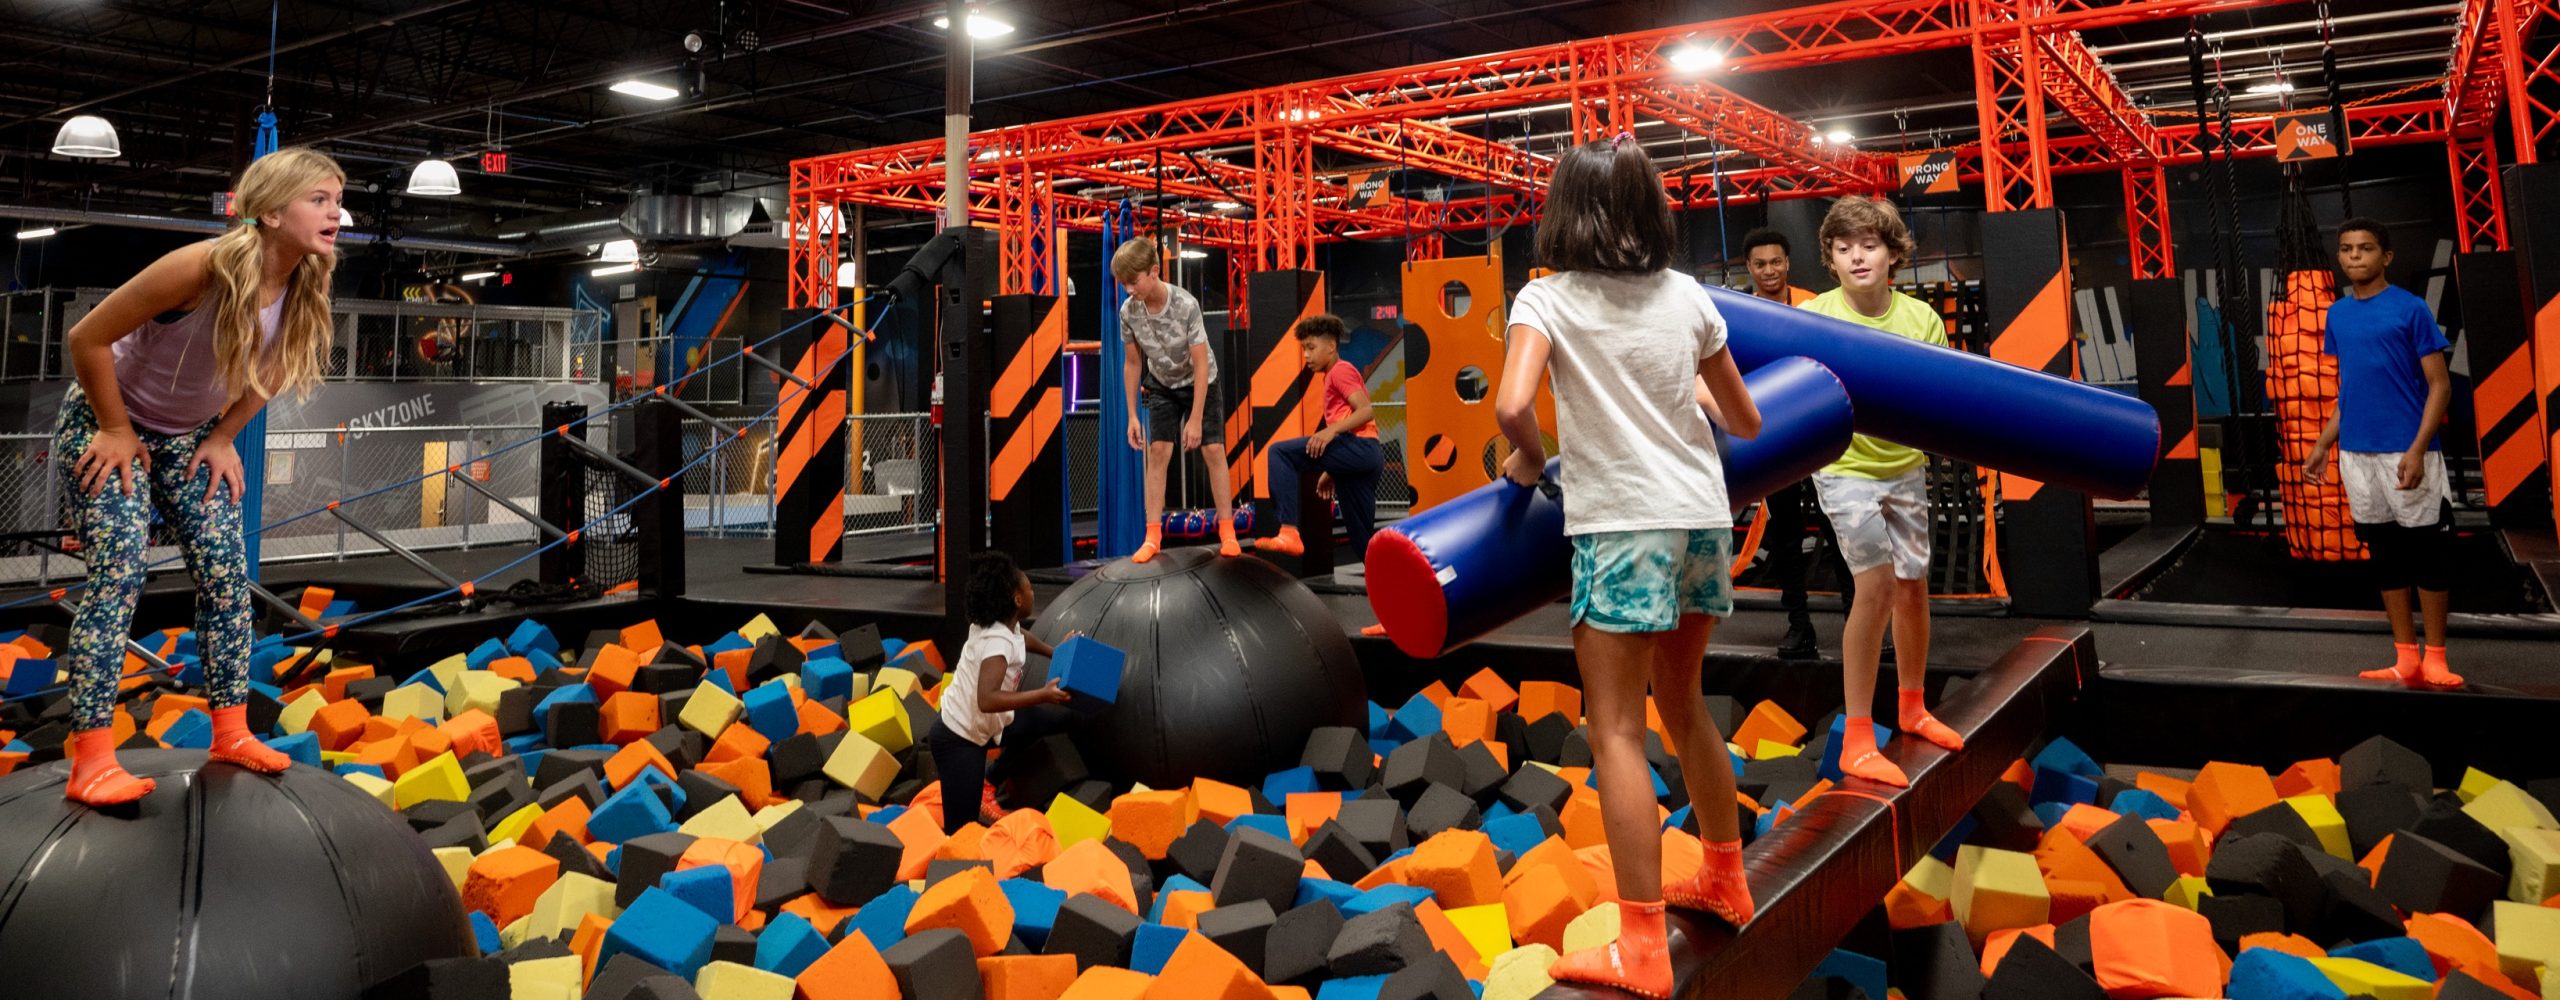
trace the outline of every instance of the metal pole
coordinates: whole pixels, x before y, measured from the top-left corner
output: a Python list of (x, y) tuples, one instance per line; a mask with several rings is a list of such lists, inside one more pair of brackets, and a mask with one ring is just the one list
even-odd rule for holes
[[(352, 495), (355, 491), (349, 481), (349, 461), (350, 439), (342, 424), (339, 433), (340, 468), (339, 485), (339, 495), (343, 496)], [(346, 526), (342, 520), (336, 531), (335, 561), (344, 562), (346, 557)]]
[(946, 13), (948, 23), (947, 38), (945, 124), (945, 191), (944, 228), (968, 226), (968, 164), (967, 139), (969, 131), (972, 78), (973, 45), (967, 26), (970, 5), (964, 0), (946, 0)]

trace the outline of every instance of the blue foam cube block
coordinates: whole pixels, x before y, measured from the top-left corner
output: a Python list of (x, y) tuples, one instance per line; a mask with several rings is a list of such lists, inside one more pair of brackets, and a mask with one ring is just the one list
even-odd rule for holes
[(1944, 862), (1952, 864), (1961, 846), (1979, 824), (1969, 813), (1957, 821), (1955, 825), (1928, 853)]
[(2270, 948), (2251, 948), (2243, 951), (2233, 962), (2226, 994), (2232, 1000), (2346, 1000), (2346, 994), (2305, 958)]
[(1140, 926), (1133, 940), (1130, 969), (1152, 976), (1160, 974), (1174, 952), (1191, 932), (1184, 929), (1151, 922)]
[(404, 680), (401, 686), (416, 685), (423, 685), (431, 688), (440, 693), (447, 693), (440, 678), (439, 679), (430, 668), (417, 671)]
[(2032, 810), (2045, 827), (2049, 829), (2059, 824), (2061, 817), (2071, 808), (2071, 803), (2063, 802), (2041, 802), (2032, 806)]
[(275, 668), (289, 658), (290, 654), (280, 636), (263, 636), (253, 644), (250, 655), (250, 678), (253, 683), (272, 683), (275, 679)]
[(381, 766), (371, 764), (351, 762), (340, 764), (334, 769), (334, 773), (341, 776), (358, 773), (367, 774), (374, 777), (388, 779)]
[(2120, 791), (2109, 804), (2110, 809), (2124, 815), (2137, 815), (2146, 819), (2175, 820), (2179, 817), (2179, 809), (2156, 794), (2139, 788)]
[[(1648, 774), (1651, 780), (1654, 796), (1658, 799), (1668, 794), (1668, 787), (1657, 771), (1648, 764)], [(1592, 769), (1592, 774), (1586, 775), (1585, 785), (1596, 790), (1596, 769)]]
[(842, 659), (842, 652), (840, 643), (834, 642), (827, 642), (812, 646), (803, 652), (804, 659), (819, 658), (829, 658)]
[(206, 713), (199, 709), (189, 708), (164, 731), (161, 737), (163, 743), (174, 749), (206, 749), (210, 747), (212, 735), (212, 721)]
[[(805, 660), (800, 671), (803, 689), (809, 699), (851, 698), (854, 672), (851, 666), (842, 659), (830, 658)], [(727, 681), (726, 671), (715, 671), (713, 675)]]
[[(541, 751), (546, 745), (546, 738), (538, 732), (504, 738), (504, 744), (508, 753), (523, 756)], [(529, 773), (534, 773), (539, 765), (535, 762), (529, 761), (525, 764)]]
[(2406, 936), (2365, 941), (2333, 949), (2328, 953), (2333, 957), (2358, 959), (2433, 983), (2438, 977), (2432, 961), (2422, 944)]
[(1385, 708), (1375, 702), (1368, 702), (1367, 707), (1367, 725), (1365, 731), (1367, 737), (1373, 741), (1386, 738), (1392, 721), (1391, 713)]
[(683, 810), (688, 796), (680, 784), (654, 768), (643, 768), (630, 780), (629, 785), (649, 788), (655, 791), (671, 812)]
[(1328, 980), (1323, 982), (1316, 991), (1315, 1000), (1377, 1000), (1387, 979), (1388, 975), (1370, 975)]
[(2098, 785), (2096, 780), (2086, 776), (2039, 768), (2035, 772), (2035, 781), (2029, 797), (2033, 803), (2096, 804)]
[(770, 919), (758, 935), (754, 967), (773, 974), (794, 978), (830, 950), (830, 944), (807, 919), (795, 913), (780, 913)]
[(176, 678), (182, 687), (200, 687), (206, 682), (201, 660), (195, 655), (190, 653), (170, 657), (168, 662), (178, 670)]
[(754, 644), (733, 630), (703, 648), (706, 656), (724, 652), (746, 649), (752, 649)]
[[(1838, 759), (1846, 724), (1845, 716), (1834, 716), (1829, 737), (1825, 742), (1825, 752), (1817, 768), (1818, 777), (1835, 782), (1845, 781)], [(1886, 747), (1894, 731), (1881, 724), (1873, 724), (1875, 744), (1879, 749)]]
[(357, 609), (356, 603), (349, 599), (331, 600), (323, 610), (322, 618), (333, 618), (353, 614)]
[(597, 840), (618, 844), (637, 837), (672, 831), (676, 826), (664, 801), (643, 781), (634, 781), (609, 797), (595, 809), (587, 824), (590, 834)]
[(475, 945), (479, 953), (485, 956), (498, 954), (503, 948), (499, 932), (492, 918), (483, 912), (475, 910), (469, 912), (468, 916), (472, 927)]
[(1285, 806), (1288, 795), (1316, 792), (1320, 790), (1314, 770), (1309, 766), (1301, 766), (1269, 774), (1262, 785), (1263, 796), (1272, 803)]
[(1516, 810), (1512, 809), (1507, 802), (1497, 800), (1482, 810), (1482, 820), (1487, 823), (1517, 814)]
[(843, 930), (845, 934), (861, 932), (874, 947), (884, 951), (902, 941), (906, 936), (904, 925), (919, 895), (910, 885), (899, 883), (860, 907), (854, 916), (846, 920)]
[(1033, 948), (1042, 948), (1054, 926), (1056, 915), (1068, 894), (1036, 881), (1014, 878), (1001, 881), (999, 887), (1014, 911), (1014, 933), (1026, 944)]
[(1746, 764), (1745, 759), (1728, 745), (1727, 747), (1730, 766), (1733, 774), (1737, 779), (1743, 777)]
[(15, 698), (31, 695), (56, 685), (58, 669), (54, 659), (19, 659), (12, 667), (5, 688), (0, 690), (6, 697)]
[(2031, 767), (2040, 770), (2052, 770), (2067, 774), (2086, 776), (2094, 780), (2103, 776), (2103, 768), (2086, 753), (2067, 738), (2057, 737), (2031, 760)]
[(1291, 905), (1292, 909), (1320, 900), (1333, 903), (1337, 909), (1359, 895), (1360, 891), (1348, 884), (1328, 879), (1302, 879)]
[(485, 640), (467, 653), (465, 659), (466, 668), (472, 670), (485, 670), (492, 661), (512, 655), (503, 642), (493, 638)]
[(584, 683), (576, 683), (555, 689), (536, 704), (533, 713), (534, 721), (537, 728), (547, 725), (548, 715), (553, 705), (572, 702), (598, 703), (599, 699), (593, 688)]
[(892, 805), (882, 807), (873, 814), (870, 820), (884, 826), (897, 818), (905, 812), (907, 807), (903, 805)]
[(1151, 922), (1161, 922), (1168, 897), (1175, 892), (1192, 891), (1208, 891), (1208, 887), (1184, 875), (1174, 874), (1167, 878), (1164, 883), (1157, 887), (1147, 919)]
[(1078, 636), (1058, 646), (1051, 660), (1049, 676), (1074, 696), (1079, 707), (1097, 708), (1115, 704), (1126, 660), (1125, 654), (1120, 650), (1087, 636)]
[(199, 644), (195, 633), (192, 629), (179, 632), (176, 637), (176, 641), (173, 651), (173, 655), (181, 656), (196, 655), (199, 651)]
[(630, 953), (690, 981), (710, 959), (714, 937), (721, 922), (659, 887), (645, 890), (610, 926), (597, 953), (597, 967), (602, 968), (614, 955)]
[(1666, 831), (1678, 828), (1685, 824), (1693, 814), (1693, 808), (1689, 805), (1683, 805), (1681, 808), (1671, 813), (1665, 820), (1663, 828)]
[(545, 626), (530, 618), (519, 623), (507, 638), (505, 645), (514, 654), (527, 656), (534, 652), (556, 655), (561, 647), (555, 635)]
[(1223, 828), (1230, 836), (1243, 829), (1256, 829), (1285, 843), (1290, 840), (1290, 833), (1286, 817), (1275, 814), (1249, 814), (1235, 817)]
[(663, 874), (657, 886), (722, 924), (733, 919), (734, 884), (726, 867), (706, 865)]
[(745, 719), (752, 728), (772, 742), (780, 742), (797, 734), (799, 723), (796, 707), (788, 687), (778, 682), (768, 682), (749, 691), (742, 696)]
[(1339, 906), (1346, 919), (1371, 913), (1399, 903), (1417, 906), (1422, 902), (1433, 898), (1433, 891), (1414, 886), (1391, 883), (1380, 885)]
[(295, 762), (315, 767), (321, 766), (323, 761), (317, 735), (308, 731), (265, 740), (269, 747), (286, 756)]
[(1515, 814), (1486, 821), (1481, 828), (1497, 849), (1508, 852), (1515, 856), (1523, 854), (1545, 840), (1548, 835), (1538, 817), (1532, 814)]
[(1756, 819), (1754, 834), (1754, 839), (1768, 834), (1774, 827), (1780, 812), (1792, 803), (1786, 800), (1781, 800), (1770, 804)]
[(882, 639), (882, 645), (884, 661), (893, 660), (902, 655), (908, 643), (900, 638), (889, 637)]
[(712, 670), (707, 672), (704, 680), (717, 688), (734, 696), (738, 693), (729, 672), (725, 670)]
[(1835, 949), (1817, 967), (1811, 978), (1836, 978), (1855, 984), (1870, 997), (1881, 998), (1886, 996), (1887, 980), (1885, 963), (1878, 959), (1851, 951)]
[(537, 674), (547, 671), (561, 668), (563, 665), (554, 653), (539, 648), (519, 652), (519, 655), (525, 657)]
[(1444, 719), (1441, 709), (1427, 698), (1418, 693), (1394, 711), (1388, 728), (1389, 735), (1400, 742), (1425, 737), (1442, 731)]

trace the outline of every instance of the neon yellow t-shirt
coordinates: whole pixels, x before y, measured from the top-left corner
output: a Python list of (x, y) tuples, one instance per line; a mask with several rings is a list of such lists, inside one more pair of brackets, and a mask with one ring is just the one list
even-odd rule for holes
[[(1865, 316), (1849, 304), (1840, 288), (1819, 294), (1799, 307), (1938, 347), (1949, 344), (1943, 319), (1924, 302), (1895, 291), (1886, 314), (1880, 317)], [(1858, 433), (1841, 457), (1823, 469), (1823, 473), (1879, 480), (1893, 478), (1925, 464), (1926, 456), (1917, 450)]]

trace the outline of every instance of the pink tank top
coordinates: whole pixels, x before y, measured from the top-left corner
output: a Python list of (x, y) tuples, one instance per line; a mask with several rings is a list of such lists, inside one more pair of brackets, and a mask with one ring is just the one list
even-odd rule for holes
[[(130, 421), (140, 428), (164, 434), (184, 434), (219, 416), (233, 395), (219, 377), (214, 334), (216, 309), (202, 306), (184, 313), (165, 313), (148, 321), (112, 345), (116, 382)], [(283, 295), (259, 312), (263, 352), (273, 345), (284, 300)]]

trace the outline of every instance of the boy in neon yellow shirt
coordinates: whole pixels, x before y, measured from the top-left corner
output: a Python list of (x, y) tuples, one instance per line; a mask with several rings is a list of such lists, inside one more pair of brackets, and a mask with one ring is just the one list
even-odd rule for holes
[[(1859, 434), (1842, 456), (1813, 477), (1822, 510), (1831, 522), (1856, 586), (1843, 638), (1845, 722), (1838, 759), (1843, 773), (1896, 786), (1908, 785), (1907, 775), (1877, 749), (1870, 715), (1887, 622), (1895, 632), (1900, 729), (1950, 750), (1962, 749), (1962, 738), (1926, 711), (1924, 684), (1931, 623), (1926, 573), (1930, 556), (1930, 516), (1925, 481), (1926, 456), (1917, 450)], [(1816, 297), (1801, 308), (1940, 347), (1949, 344), (1942, 319), (1928, 305), (1891, 289), (1892, 273), (1913, 253), (1914, 241), (1892, 204), (1854, 195), (1834, 203), (1819, 229), (1823, 257), (1841, 285)]]

